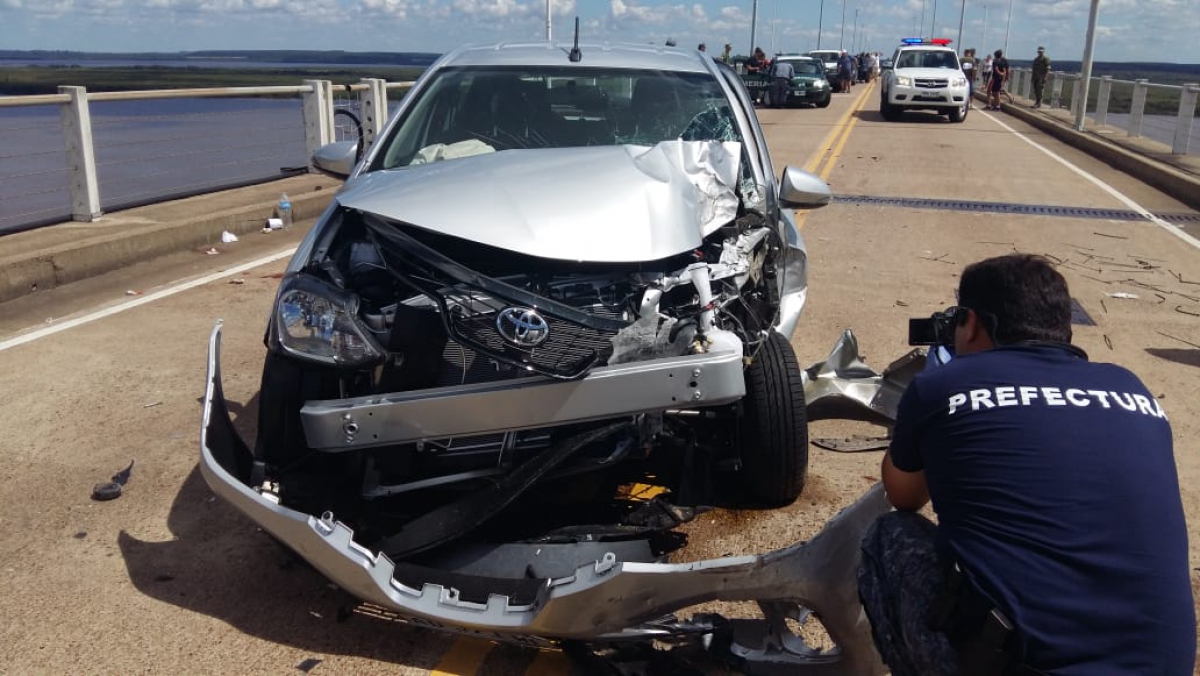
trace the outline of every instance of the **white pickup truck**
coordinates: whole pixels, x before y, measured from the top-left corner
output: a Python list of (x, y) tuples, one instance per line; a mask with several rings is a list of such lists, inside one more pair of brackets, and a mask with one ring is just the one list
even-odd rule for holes
[(926, 40), (918, 42), (905, 42), (895, 51), (892, 67), (884, 70), (881, 87), (880, 111), (885, 120), (896, 121), (905, 110), (930, 110), (947, 115), (951, 122), (963, 122), (970, 108), (969, 84), (962, 70), (956, 52), (948, 46), (949, 40)]

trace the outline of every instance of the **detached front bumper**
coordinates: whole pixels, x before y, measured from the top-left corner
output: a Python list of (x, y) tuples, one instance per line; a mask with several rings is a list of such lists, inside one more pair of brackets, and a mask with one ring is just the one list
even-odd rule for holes
[(290, 509), (248, 485), (252, 456), (232, 425), (222, 393), (219, 358), (221, 329), (219, 322), (211, 334), (201, 440), (201, 471), (212, 490), (312, 564), (333, 582), (362, 600), (395, 611), (412, 624), (539, 646), (561, 639), (600, 640), (651, 638), (664, 634), (660, 625), (640, 625), (680, 609), (711, 600), (753, 600), (768, 604), (797, 604), (816, 611), (838, 648), (833, 653), (798, 649), (780, 633), (788, 632), (784, 616), (770, 613), (759, 645), (735, 645), (735, 651), (747, 660), (786, 661), (793, 669), (809, 667), (821, 673), (876, 674), (883, 671), (872, 643), (869, 624), (859, 604), (855, 575), (862, 536), (875, 518), (889, 509), (878, 485), (832, 520), (813, 540), (759, 556), (741, 556), (678, 564), (624, 563), (610, 552), (566, 577), (542, 579), (534, 601), (515, 606), (506, 594), (491, 594), (485, 604), (460, 600), (458, 590), (437, 583), (405, 584), (394, 578), (395, 565), (386, 555), (376, 554), (354, 541), (354, 532), (329, 512), (318, 517)]

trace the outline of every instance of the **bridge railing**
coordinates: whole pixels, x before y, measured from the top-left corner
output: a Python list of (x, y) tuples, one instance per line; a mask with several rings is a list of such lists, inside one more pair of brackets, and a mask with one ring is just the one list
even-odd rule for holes
[[(1200, 84), (1169, 85), (1152, 83), (1145, 79), (1124, 80), (1103, 76), (1090, 78), (1086, 114), (1095, 126), (1110, 126), (1124, 129), (1129, 137), (1146, 137), (1170, 146), (1172, 154), (1183, 155), (1195, 152), (1190, 141), (1195, 137), (1200, 141), (1200, 126), (1195, 113)], [(1082, 101), (1082, 74), (1051, 71), (1044, 86), (1043, 105), (1067, 109), (1075, 116)], [(1032, 72), (1028, 69), (1014, 68), (1009, 92), (1027, 99), (1033, 99)]]
[(304, 80), (301, 85), (108, 92), (88, 92), (84, 87), (64, 86), (54, 95), (0, 97), (0, 235), (62, 220), (91, 221), (110, 211), (188, 195), (251, 184), (311, 171), (310, 158), (316, 148), (346, 135), (339, 127), (339, 110), (352, 109), (359, 120), (365, 145), (373, 143), (388, 119), (388, 93), (407, 90), (413, 82), (389, 82), (373, 78), (336, 88), (326, 80)]

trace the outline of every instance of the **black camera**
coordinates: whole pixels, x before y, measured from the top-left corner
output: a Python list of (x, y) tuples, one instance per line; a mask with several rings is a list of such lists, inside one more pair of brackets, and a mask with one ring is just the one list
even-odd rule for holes
[(947, 347), (954, 347), (954, 331), (959, 319), (959, 314), (966, 309), (955, 306), (941, 312), (934, 312), (929, 318), (909, 318), (909, 325), (908, 344), (914, 346), (934, 346), (939, 345)]

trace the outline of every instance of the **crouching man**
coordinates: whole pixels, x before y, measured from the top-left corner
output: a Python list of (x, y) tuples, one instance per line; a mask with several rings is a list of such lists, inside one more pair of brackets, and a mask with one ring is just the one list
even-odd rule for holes
[[(897, 510), (878, 519), (864, 540), (858, 587), (881, 655), (895, 676), (950, 674), (1191, 674), (1196, 653), (1195, 613), (1189, 577), (1187, 536), (1167, 415), (1137, 377), (1119, 366), (1089, 362), (1083, 351), (1071, 345), (1070, 298), (1065, 279), (1040, 256), (1010, 255), (977, 262), (963, 271), (952, 316), (956, 357), (950, 364), (919, 373), (901, 398), (893, 439), (880, 469), (888, 497)], [(915, 513), (931, 499), (938, 525)]]

